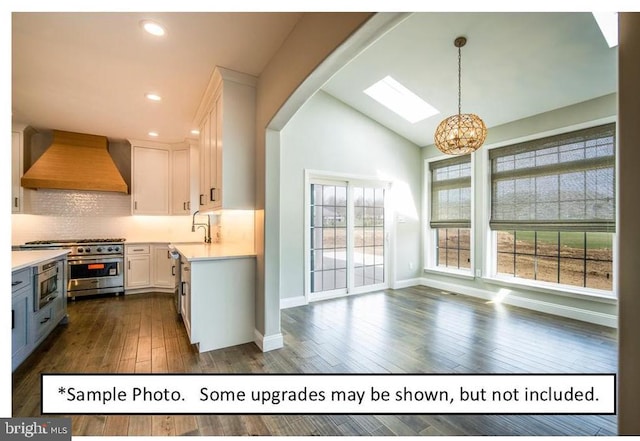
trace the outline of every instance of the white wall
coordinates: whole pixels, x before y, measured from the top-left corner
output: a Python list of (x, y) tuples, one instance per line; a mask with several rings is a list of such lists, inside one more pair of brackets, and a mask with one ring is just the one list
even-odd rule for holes
[[(462, 279), (430, 272), (424, 274), (424, 281), (426, 285), (490, 299), (507, 295), (503, 302), (532, 309), (615, 327), (617, 318), (617, 304), (615, 300), (603, 299), (591, 299), (584, 297), (543, 293), (511, 285), (507, 287), (486, 282), (481, 279)], [(569, 129), (576, 129), (614, 121), (617, 111), (617, 102), (615, 93), (582, 103), (548, 112), (500, 126), (489, 128), (486, 142), (476, 154), (474, 171), (476, 184), (482, 178), (487, 179), (489, 172), (479, 161), (481, 155), (487, 155), (487, 149), (528, 139), (537, 138)], [(474, 187), (475, 209), (473, 221), (474, 237), (473, 263), (476, 270), (481, 270), (483, 275), (488, 267), (486, 263), (488, 242), (485, 228), (487, 224), (488, 212), (487, 195), (483, 193), (480, 184)], [(434, 145), (423, 148), (423, 158), (426, 159), (442, 155)]]
[[(13, 214), (11, 220), (11, 244), (16, 245), (35, 240), (103, 238), (124, 238), (130, 242), (171, 242), (202, 241), (204, 237), (201, 229), (191, 233), (192, 217), (187, 215), (173, 216), (131, 216), (131, 195), (108, 192), (74, 191), (41, 189), (36, 191), (26, 189), (30, 201), (28, 214)], [(220, 216), (212, 216), (212, 237), (218, 231), (223, 242), (246, 242), (254, 240), (254, 211), (223, 211)]]
[(280, 290), (282, 299), (304, 296), (304, 169), (338, 173), (358, 177), (373, 177), (393, 183), (388, 195), (392, 206), (396, 207), (406, 222), (396, 224), (395, 234), (397, 250), (393, 266), (396, 270), (395, 280), (413, 279), (419, 275), (420, 249), (421, 175), (421, 151), (417, 146), (380, 125), (329, 95), (321, 91), (315, 95), (298, 111), (281, 132), (280, 147), (280, 227), (281, 247)]
[[(260, 74), (256, 92), (256, 207), (255, 240), (257, 259), (256, 302), (256, 343), (265, 351), (283, 346), (280, 326), (279, 249), (280, 245), (278, 213), (279, 172), (272, 159), (279, 156), (279, 131), (285, 123), (275, 123), (274, 120), (288, 121), (290, 116), (289, 110), (294, 110), (345, 63), (352, 59), (369, 41), (355, 31), (366, 23), (374, 15), (370, 13), (305, 13), (277, 52)], [(309, 85), (319, 82), (312, 92), (307, 93), (305, 85)], [(342, 45), (352, 33), (355, 33), (349, 44)], [(329, 59), (338, 63), (327, 66)], [(267, 346), (266, 341), (274, 342)]]

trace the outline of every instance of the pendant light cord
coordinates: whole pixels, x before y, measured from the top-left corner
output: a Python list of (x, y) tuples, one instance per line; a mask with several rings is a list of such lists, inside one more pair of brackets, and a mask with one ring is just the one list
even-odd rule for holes
[(458, 50), (458, 115), (462, 114), (461, 113), (461, 48), (459, 45)]

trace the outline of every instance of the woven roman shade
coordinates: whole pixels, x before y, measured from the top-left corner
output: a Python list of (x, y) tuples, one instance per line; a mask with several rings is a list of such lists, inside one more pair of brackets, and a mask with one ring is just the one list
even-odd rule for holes
[(495, 230), (531, 230), (615, 232), (615, 123), (595, 127), (490, 150), (489, 155), (491, 166), (491, 212), (490, 227)]
[(431, 209), (430, 224), (431, 228), (471, 228), (471, 155), (463, 155), (429, 163), (431, 175)]

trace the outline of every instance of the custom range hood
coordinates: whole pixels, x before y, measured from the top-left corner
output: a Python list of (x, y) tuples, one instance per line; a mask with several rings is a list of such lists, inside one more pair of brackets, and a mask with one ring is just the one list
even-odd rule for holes
[(51, 144), (25, 173), (21, 180), (21, 186), (28, 188), (41, 188), (73, 190), (106, 191), (128, 193), (128, 187), (108, 151), (108, 141), (106, 137), (93, 135), (53, 130), (53, 140)]

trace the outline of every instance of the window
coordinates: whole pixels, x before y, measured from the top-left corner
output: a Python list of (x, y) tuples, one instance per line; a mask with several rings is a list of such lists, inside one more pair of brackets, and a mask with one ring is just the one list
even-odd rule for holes
[(433, 259), (437, 267), (453, 269), (471, 270), (471, 155), (466, 155), (433, 162), (429, 164), (431, 176), (431, 205), (430, 226), (434, 233), (435, 255)]
[(495, 149), (488, 152), (491, 163), (491, 212), (490, 227), (496, 233), (496, 272), (520, 278), (593, 289), (612, 290), (613, 251), (612, 247), (615, 228), (615, 124), (609, 124), (592, 128)]
[(613, 258), (612, 237), (611, 233), (581, 232), (517, 231), (497, 231), (497, 273), (538, 281), (611, 291), (612, 287)]
[(436, 262), (437, 266), (456, 269), (470, 269), (470, 229), (441, 228), (436, 230)]

